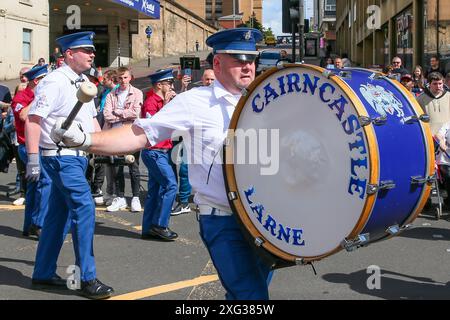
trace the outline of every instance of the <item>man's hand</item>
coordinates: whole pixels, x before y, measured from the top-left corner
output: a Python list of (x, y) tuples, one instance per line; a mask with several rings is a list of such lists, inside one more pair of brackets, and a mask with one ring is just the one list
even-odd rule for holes
[(26, 167), (26, 179), (32, 182), (36, 182), (39, 180), (40, 174), (40, 167), (39, 154), (32, 153), (27, 155), (28, 159)]
[(65, 120), (64, 118), (58, 118), (54, 126), (51, 131), (50, 136), (53, 141), (57, 144), (62, 142), (65, 147), (76, 148), (82, 150), (87, 150), (91, 144), (91, 135), (83, 132), (81, 124), (77, 121), (73, 121), (72, 125), (66, 130), (61, 128)]
[(192, 79), (190, 76), (186, 75), (184, 75), (181, 81), (181, 92), (187, 91), (187, 88)]
[(164, 105), (166, 104), (170, 101), (176, 96), (176, 92), (172, 90), (168, 91), (164, 96)]

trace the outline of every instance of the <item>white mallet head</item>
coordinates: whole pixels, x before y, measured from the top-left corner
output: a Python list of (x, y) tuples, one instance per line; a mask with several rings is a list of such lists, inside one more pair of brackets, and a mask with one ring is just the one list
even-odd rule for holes
[(91, 101), (97, 94), (97, 88), (93, 83), (84, 81), (81, 85), (77, 92), (77, 98), (80, 102), (85, 103), (87, 103)]

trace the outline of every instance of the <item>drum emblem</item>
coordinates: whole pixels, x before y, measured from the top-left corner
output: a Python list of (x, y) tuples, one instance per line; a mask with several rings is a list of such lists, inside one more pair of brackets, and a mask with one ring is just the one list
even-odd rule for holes
[(375, 111), (383, 117), (386, 117), (388, 112), (391, 116), (395, 114), (398, 118), (404, 118), (404, 113), (402, 103), (394, 96), (392, 92), (388, 91), (382, 87), (378, 85), (373, 85), (369, 83), (365, 85), (363, 83), (360, 87), (360, 92)]

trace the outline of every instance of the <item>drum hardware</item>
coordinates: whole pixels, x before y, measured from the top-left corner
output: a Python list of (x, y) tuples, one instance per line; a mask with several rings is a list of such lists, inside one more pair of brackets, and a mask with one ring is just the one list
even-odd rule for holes
[(248, 90), (245, 88), (244, 87), (241, 91), (241, 95), (244, 97), (246, 97), (248, 93)]
[(432, 175), (432, 176), (425, 177), (419, 176), (412, 176), (411, 179), (411, 184), (426, 184), (424, 183), (432, 184), (436, 179), (436, 175)]
[(372, 123), (377, 126), (383, 125), (386, 124), (387, 120), (387, 116), (381, 116), (376, 118), (372, 118), (365, 116), (361, 116), (358, 118), (361, 126), (366, 126)]
[(284, 61), (280, 61), (280, 62), (276, 64), (277, 69), (280, 70), (285, 68), (285, 64)]
[(254, 242), (257, 247), (261, 247), (265, 241), (259, 237), (256, 237)]
[(386, 79), (386, 76), (382, 74), (378, 73), (372, 73), (368, 78), (371, 80), (379, 80)]
[(228, 194), (228, 198), (230, 201), (234, 201), (234, 200), (238, 199), (237, 192), (229, 192)]
[(329, 79), (332, 74), (333, 76), (333, 72), (329, 70), (324, 70), (322, 73), (322, 75), (328, 79)]
[(411, 226), (412, 225), (408, 224), (401, 227), (398, 225), (394, 225), (389, 227), (385, 232), (393, 236), (397, 235), (401, 232), (405, 230), (410, 228)]
[(341, 246), (348, 252), (354, 251), (355, 250), (365, 245), (369, 242), (370, 237), (369, 233), (364, 233), (366, 234), (361, 234), (356, 238), (352, 240), (345, 239), (341, 242)]
[(424, 122), (429, 123), (430, 121), (430, 116), (427, 114), (423, 114), (419, 116), (419, 119)]
[(367, 190), (367, 194), (370, 195), (374, 194), (381, 190), (388, 190), (392, 189), (396, 187), (395, 183), (391, 180), (387, 180), (385, 181), (381, 181), (379, 185), (373, 184), (368, 184)]
[(337, 74), (341, 77), (346, 79), (350, 79), (352, 78), (352, 74), (351, 71), (341, 71)]
[(405, 122), (406, 124), (410, 124), (420, 121), (418, 120), (428, 123), (430, 120), (430, 116), (426, 114), (423, 114), (419, 116), (419, 117), (415, 115), (410, 116), (405, 118)]

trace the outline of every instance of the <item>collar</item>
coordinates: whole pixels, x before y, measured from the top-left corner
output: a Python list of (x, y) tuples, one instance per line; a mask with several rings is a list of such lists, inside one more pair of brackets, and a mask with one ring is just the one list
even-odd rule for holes
[(58, 70), (68, 77), (71, 82), (72, 83), (79, 82), (80, 79), (84, 79), (84, 81), (89, 81), (87, 77), (83, 74), (79, 75), (74, 72), (68, 65), (64, 65), (57, 69)]
[(155, 102), (162, 103), (163, 103), (164, 100), (157, 94), (155, 92), (153, 88), (149, 90), (146, 95), (147, 99), (148, 97), (152, 97), (157, 101)]
[(235, 106), (237, 103), (240, 97), (240, 95), (234, 95), (225, 89), (218, 79), (217, 81), (217, 79), (213, 82), (212, 87), (212, 89), (217, 100), (218, 99), (223, 98), (227, 100), (227, 101)]

